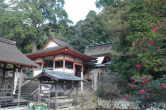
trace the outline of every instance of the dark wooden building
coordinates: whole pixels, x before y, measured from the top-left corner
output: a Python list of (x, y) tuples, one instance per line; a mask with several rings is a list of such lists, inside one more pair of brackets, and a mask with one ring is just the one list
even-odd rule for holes
[(26, 67), (30, 68), (37, 67), (37, 64), (36, 64), (19, 51), (16, 46), (16, 42), (2, 38), (0, 38), (0, 105), (2, 106), (6, 106), (4, 105), (8, 104), (13, 101), (13, 92), (14, 94), (17, 86), (18, 88), (18, 81), (21, 80), (21, 76), (23, 75), (22, 68)]

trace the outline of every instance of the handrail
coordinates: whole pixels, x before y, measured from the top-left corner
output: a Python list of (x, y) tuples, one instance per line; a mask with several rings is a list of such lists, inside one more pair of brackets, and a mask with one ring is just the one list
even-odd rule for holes
[(22, 87), (30, 82), (32, 80), (28, 80), (26, 81), (21, 85)]
[(38, 93), (39, 88), (35, 89), (31, 94), (32, 95), (34, 95), (37, 91)]

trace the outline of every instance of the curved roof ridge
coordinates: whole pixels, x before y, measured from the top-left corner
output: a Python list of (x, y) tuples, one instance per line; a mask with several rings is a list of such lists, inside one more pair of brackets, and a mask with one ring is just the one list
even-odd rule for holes
[(91, 47), (104, 46), (111, 46), (113, 44), (110, 42), (108, 43), (98, 43), (87, 46), (87, 47)]
[(70, 46), (65, 40), (60, 37), (56, 36), (52, 36), (52, 40), (56, 42), (58, 45), (63, 46), (68, 46), (69, 47)]

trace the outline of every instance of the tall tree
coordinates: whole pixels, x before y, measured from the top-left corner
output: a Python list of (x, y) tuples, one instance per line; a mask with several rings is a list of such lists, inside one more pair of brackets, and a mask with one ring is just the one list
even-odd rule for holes
[[(70, 44), (78, 50), (82, 52), (84, 51), (85, 47), (91, 44), (98, 43), (109, 42), (110, 40), (109, 36), (108, 38), (108, 33), (106, 33), (106, 32), (103, 27), (104, 27), (102, 23), (101, 22), (100, 18), (96, 15), (96, 12), (92, 11), (90, 11), (87, 16), (85, 20), (82, 20), (80, 21), (74, 26), (69, 29), (70, 32), (68, 32), (66, 33), (67, 39), (71, 39), (69, 40), (68, 40)], [(71, 32), (73, 34), (68, 34)]]
[(96, 0), (96, 5), (98, 8), (110, 6), (114, 7), (118, 7), (121, 2), (125, 0)]
[(17, 42), (18, 47), (19, 47), (25, 52), (30, 52), (30, 51), (32, 47), (35, 51), (37, 47), (41, 47), (44, 41), (48, 38), (49, 34), (50, 31), (54, 31), (54, 33), (59, 34), (63, 34), (65, 30), (68, 25), (69, 20), (67, 19), (67, 15), (64, 9), (63, 10), (64, 1), (62, 0), (19, 0), (21, 1), (16, 1), (15, 0), (14, 5), (10, 6), (10, 8), (6, 8), (3, 12), (3, 16), (0, 17), (1, 21), (0, 20), (1, 35), (10, 39), (16, 40)]
[[(165, 22), (166, 14), (164, 10), (166, 5), (164, 1), (148, 0), (138, 0), (132, 1), (128, 0), (130, 1), (125, 1), (120, 3), (119, 7), (108, 6), (104, 7), (103, 13), (103, 22), (107, 31), (109, 31), (112, 36), (112, 40), (113, 52), (112, 57), (111, 72), (117, 72), (125, 77), (131, 87), (131, 92), (129, 89), (128, 93), (132, 93), (139, 97), (134, 97), (138, 100), (142, 98), (141, 102), (148, 101), (161, 101), (164, 99), (158, 95), (166, 92), (164, 88), (165, 88), (164, 76), (166, 71), (165, 64), (166, 60), (165, 59), (165, 47), (166, 49), (165, 40), (166, 42), (165, 31), (166, 27)], [(162, 95), (164, 97), (166, 96)]]
[[(46, 36), (50, 36), (50, 31), (54, 31), (55, 33), (60, 34), (64, 31), (65, 31), (64, 26), (65, 28), (69, 20), (67, 19), (67, 15), (63, 8), (64, 4), (64, 0), (30, 0), (22, 0), (19, 5), (22, 10), (24, 10), (28, 16), (27, 15), (27, 20), (29, 20), (31, 24), (32, 25), (34, 26), (38, 34), (39, 35), (33, 36), (33, 44), (35, 44), (37, 43), (34, 43), (40, 40), (44, 40), (38, 37), (40, 36), (41, 38), (41, 32), (44, 31), (46, 32), (44, 33), (48, 35)], [(35, 45), (34, 45), (34, 49), (35, 49)]]

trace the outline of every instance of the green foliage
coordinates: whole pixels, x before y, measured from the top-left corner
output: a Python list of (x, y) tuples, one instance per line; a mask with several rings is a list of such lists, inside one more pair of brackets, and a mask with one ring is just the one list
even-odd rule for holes
[(22, 0), (14, 2), (14, 5), (10, 6), (2, 1), (0, 3), (0, 10), (1, 14), (0, 19), (0, 33), (2, 37), (5, 37), (16, 41), (18, 46), (24, 53), (31, 52), (32, 48), (33, 49), (42, 47), (44, 43), (48, 38), (48, 35), (50, 38), (50, 33), (52, 30), (55, 34), (59, 35), (63, 35), (68, 27), (69, 20), (67, 19), (67, 15), (64, 9), (63, 8), (64, 4), (64, 0)]
[(115, 72), (114, 73), (110, 73), (108, 70), (108, 72), (104, 74), (101, 78), (99, 82), (98, 89), (96, 92), (97, 96), (101, 98), (109, 100), (113, 100), (118, 98), (122, 98), (125, 93), (126, 95), (126, 91), (127, 91), (129, 87), (127, 81), (128, 80), (124, 80), (126, 79), (122, 77), (124, 76), (120, 74)]
[[(112, 32), (112, 38), (113, 44), (112, 44), (114, 52), (113, 59), (112, 69), (129, 77), (133, 74), (133, 75), (137, 74), (154, 74), (163, 71), (165, 71), (163, 67), (164, 65), (164, 59), (165, 53), (163, 52), (165, 47), (165, 39), (164, 34), (162, 34), (158, 32), (154, 32), (153, 33), (152, 28), (160, 25), (165, 23), (164, 17), (160, 17), (158, 12), (155, 13), (156, 7), (161, 8), (161, 4), (155, 4), (152, 2), (148, 2), (141, 0), (135, 0), (137, 1), (131, 3), (129, 2), (124, 2), (123, 7), (117, 7), (115, 8), (111, 7), (107, 7), (103, 13), (105, 15), (103, 21), (108, 31)], [(136, 64), (143, 64), (143, 69), (142, 67), (141, 71), (137, 71), (136, 66)], [(161, 16), (164, 13), (160, 13)]]
[[(165, 44), (166, 39), (165, 35), (166, 23), (166, 13), (165, 15), (166, 2), (158, 0), (136, 0), (132, 1), (128, 0), (122, 1), (116, 6), (113, 6), (110, 0), (110, 4), (105, 1), (100, 0), (99, 2), (102, 4), (103, 8), (100, 19), (104, 25), (104, 29), (111, 37), (113, 49), (111, 59), (112, 57), (112, 63), (110, 68), (112, 73), (116, 72), (124, 76), (125, 80), (127, 81), (129, 85), (132, 84), (132, 80), (136, 80), (136, 76), (142, 79), (144, 75), (148, 75), (152, 78), (149, 83), (142, 86), (142, 81), (135, 84), (136, 88), (128, 88), (128, 92), (131, 97), (136, 99), (134, 100), (139, 100), (144, 103), (146, 102), (150, 103), (153, 101), (165, 101), (165, 97), (164, 92), (165, 94), (165, 88), (161, 88), (160, 85), (166, 83), (162, 81), (166, 72), (165, 64), (166, 62), (166, 42)], [(150, 97), (146, 100), (144, 95), (138, 94), (138, 90), (147, 90), (148, 96), (151, 95), (156, 97)], [(103, 6), (103, 3), (108, 4)], [(161, 93), (163, 97), (159, 96)], [(109, 80), (114, 80), (113, 78)]]
[(123, 0), (97, 0), (96, 2), (96, 6), (99, 8), (102, 7), (110, 6), (110, 5), (114, 7), (118, 7), (119, 5)]
[[(22, 48), (24, 52), (26, 52), (26, 48), (25, 51), (23, 48), (25, 48), (26, 44), (29, 43), (26, 38), (26, 36), (28, 36), (33, 33), (32, 32), (36, 33), (35, 32), (31, 26), (24, 24), (23, 24), (22, 20), (25, 18), (23, 14), (19, 12), (11, 11), (3, 11), (5, 12), (1, 13), (2, 16), (0, 18), (0, 31), (1, 29), (0, 33), (2, 36), (3, 37), (14, 40), (18, 41), (17, 42), (18, 47), (22, 47)], [(27, 30), (31, 31), (31, 33), (29, 32), (28, 34)]]
[[(160, 8), (161, 6), (161, 4), (156, 4), (152, 2), (145, 2), (140, 0), (135, 3), (138, 5), (134, 5), (131, 9), (129, 16), (129, 23), (131, 27), (131, 30), (129, 34), (128, 39), (132, 44), (132, 46), (130, 48), (131, 53), (133, 53), (134, 52), (139, 60), (138, 64), (139, 63), (143, 64), (146, 71), (142, 72), (142, 74), (147, 74), (145, 73), (154, 74), (162, 71), (161, 68), (165, 65), (161, 62), (164, 62), (164, 57), (166, 54), (164, 53), (163, 52), (165, 48), (166, 47), (164, 41), (165, 43), (166, 38), (163, 36), (166, 36), (162, 34), (157, 31), (158, 32), (153, 32), (153, 29), (151, 28), (157, 27), (165, 23), (166, 23), (165, 18), (166, 17), (157, 16), (159, 15), (159, 13), (154, 11), (157, 7)], [(161, 15), (163, 15), (161, 10)], [(162, 27), (162, 28), (166, 28), (166, 27)], [(141, 7), (141, 10), (137, 10), (140, 9)]]
[(130, 84), (130, 91), (132, 91), (130, 95), (132, 96), (132, 100), (137, 100), (139, 103), (142, 109), (143, 107), (144, 109), (149, 107), (150, 105), (151, 104), (155, 102), (156, 103), (165, 102), (166, 94), (165, 96), (166, 90), (166, 86), (165, 82), (166, 84), (165, 76), (162, 78), (155, 79), (155, 80), (150, 77), (146, 75), (142, 75), (144, 76), (138, 76), (132, 77), (132, 82)]
[[(124, 21), (128, 24), (128, 27), (121, 30), (127, 29), (126, 32), (125, 37), (122, 33), (125, 31), (120, 32), (122, 35), (118, 36), (112, 36), (119, 40), (119, 45), (115, 44), (113, 44), (113, 48), (116, 54), (112, 57), (113, 62), (111, 68), (113, 72), (117, 72), (125, 76), (128, 81), (130, 82), (127, 83), (132, 85), (131, 89), (129, 89), (129, 94), (131, 97), (131, 99), (139, 100), (142, 104), (150, 103), (159, 101), (160, 102), (165, 101), (165, 94), (165, 88), (161, 88), (160, 86), (163, 82), (164, 84), (162, 77), (163, 78), (166, 71), (165, 66), (165, 58), (166, 54), (165, 51), (166, 47), (165, 42), (166, 39), (163, 28), (166, 28), (164, 25), (166, 22), (165, 20), (166, 16), (162, 16), (166, 13), (163, 10), (165, 6), (163, 1), (156, 3), (156, 1), (135, 0), (135, 1), (131, 3), (127, 3), (128, 11), (127, 9), (126, 13), (121, 13), (121, 19), (124, 23)], [(144, 78), (144, 75), (148, 75), (152, 77), (148, 83), (144, 84), (142, 79)], [(139, 80), (138, 82), (136, 77), (140, 77), (140, 82)], [(139, 91), (143, 93), (145, 90), (145, 94), (140, 94)], [(114, 39), (113, 43), (117, 43)], [(111, 23), (110, 26), (110, 30), (112, 30), (111, 27)], [(133, 81), (134, 79), (134, 85), (133, 83), (132, 79)], [(124, 16), (125, 20), (122, 16)], [(118, 11), (116, 14), (119, 13)], [(162, 93), (162, 98), (161, 96)]]
[(108, 33), (104, 30), (104, 26), (101, 21), (100, 18), (101, 17), (98, 17), (94, 11), (90, 11), (85, 20), (81, 21), (80, 21), (74, 26), (70, 27), (70, 29), (66, 33), (65, 35), (68, 42), (72, 45), (73, 45), (73, 47), (82, 52), (83, 52), (85, 47), (91, 44), (93, 44), (99, 42), (109, 42), (110, 39)]

